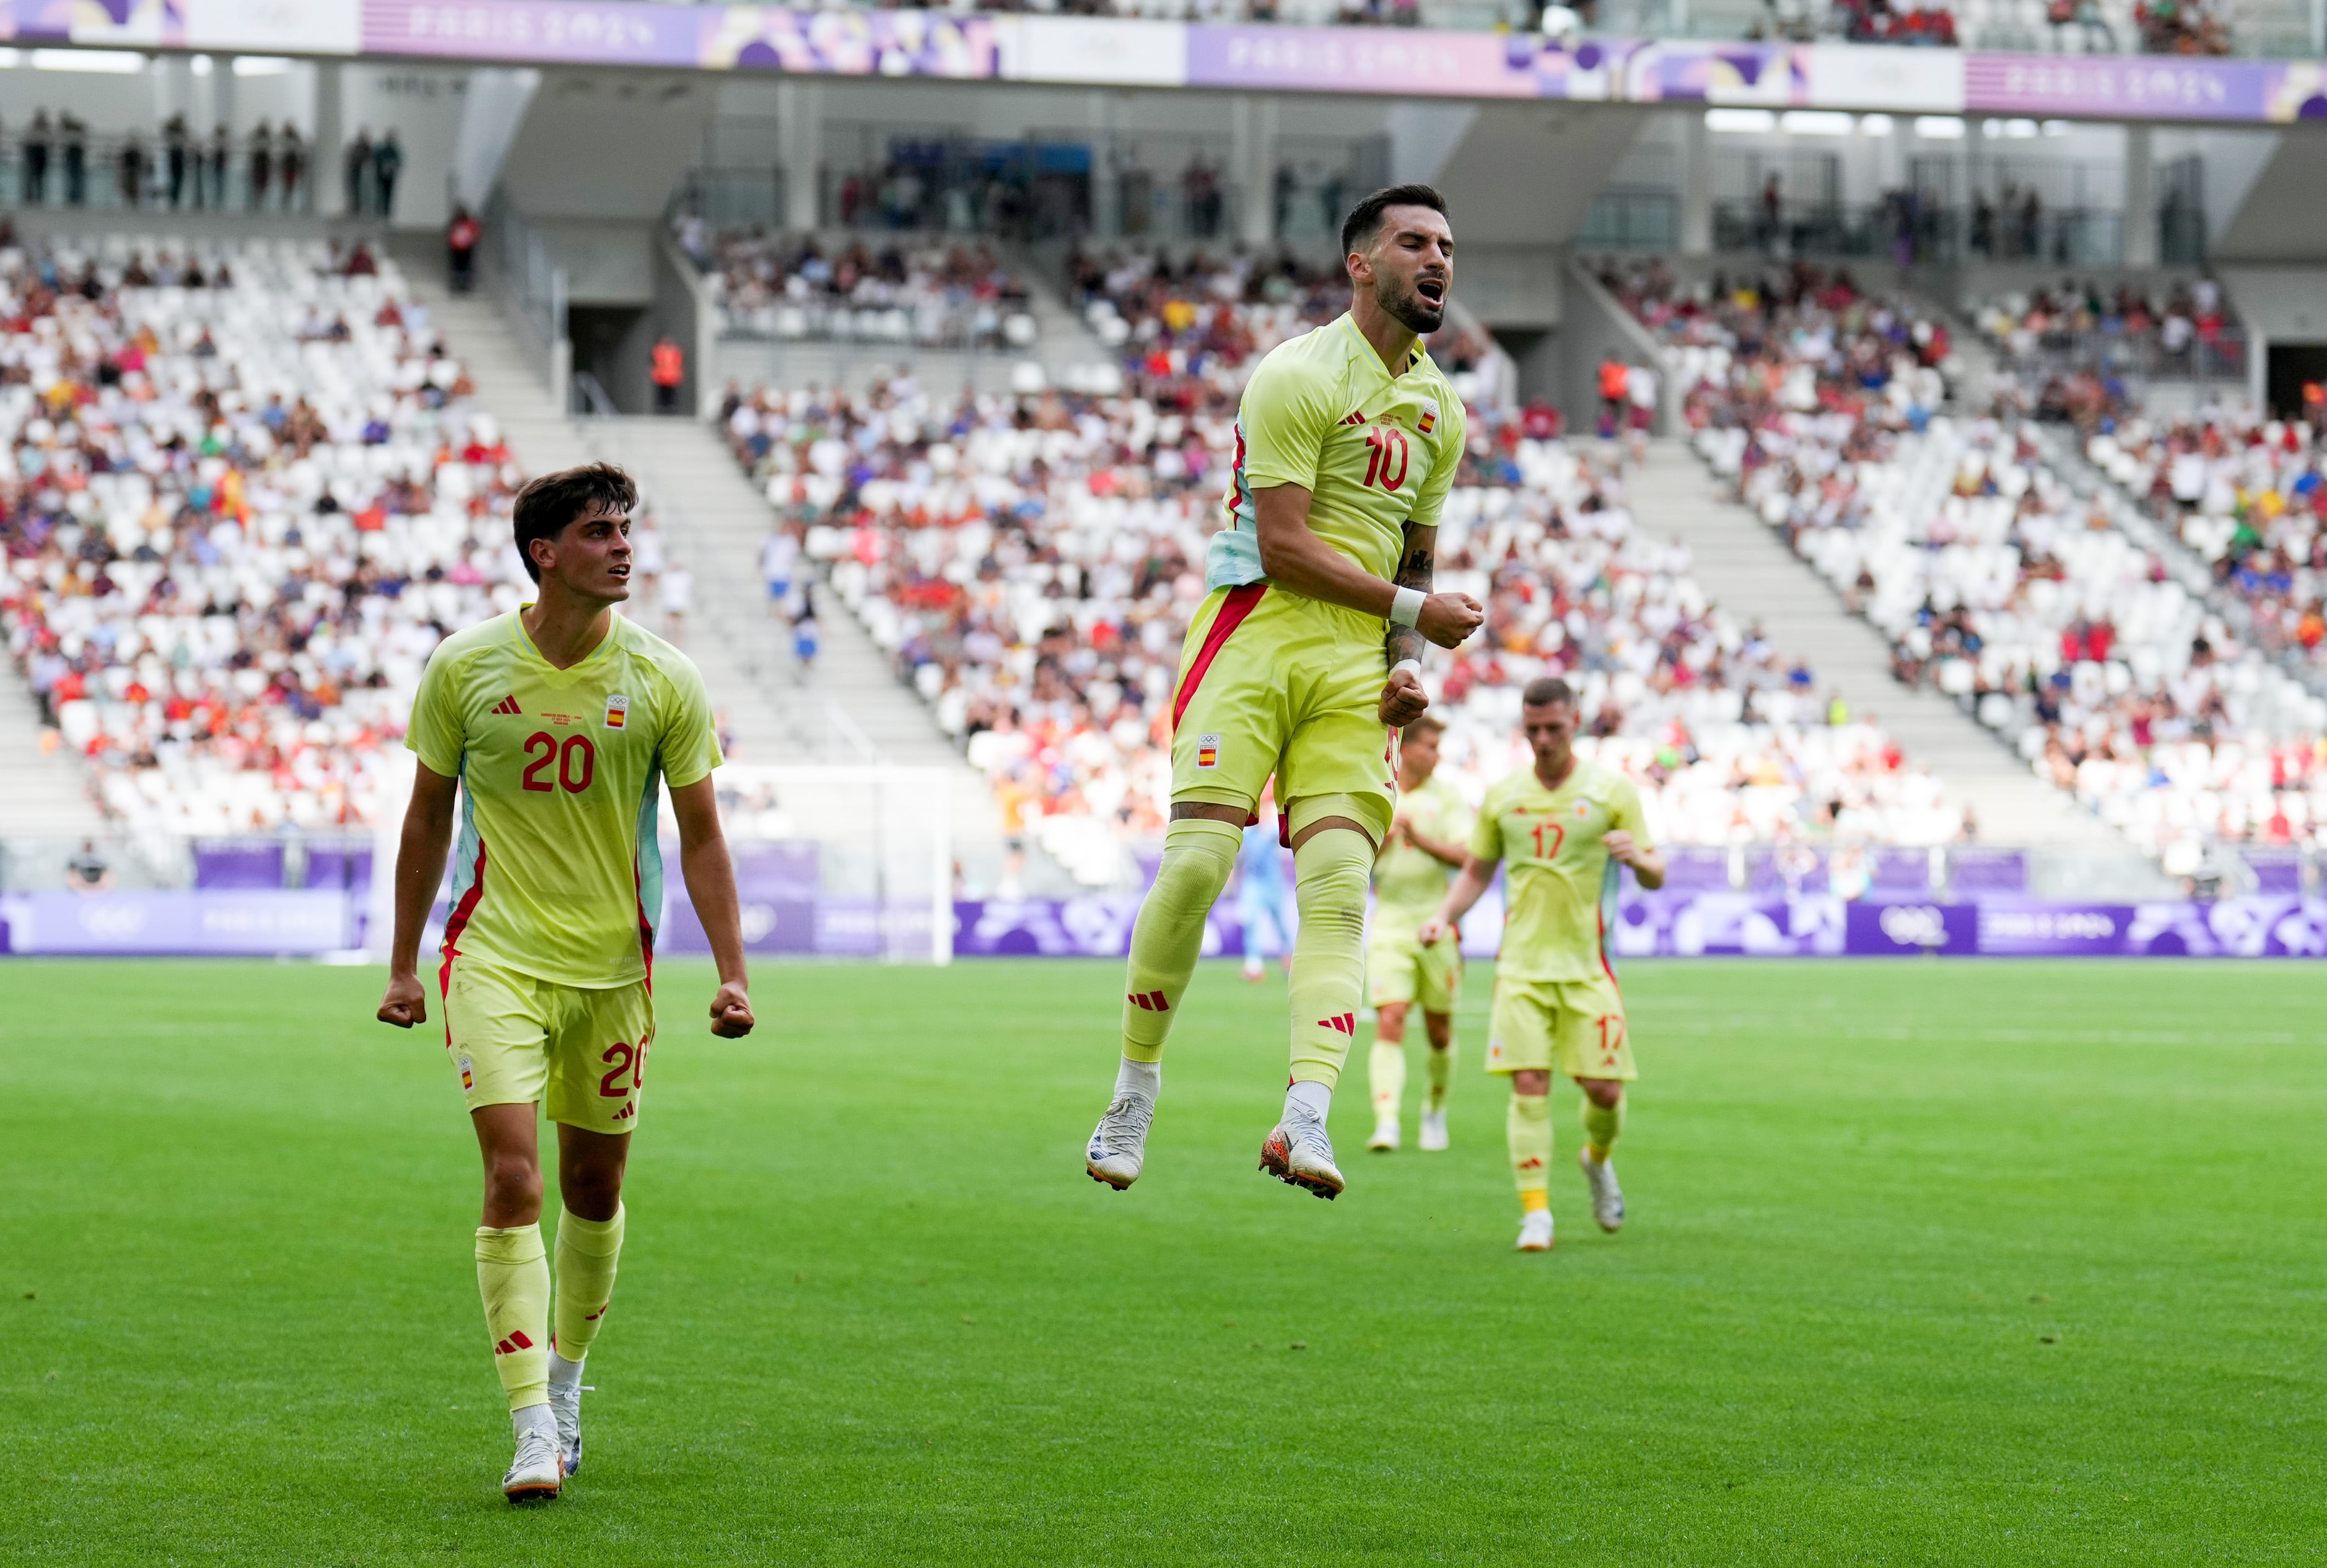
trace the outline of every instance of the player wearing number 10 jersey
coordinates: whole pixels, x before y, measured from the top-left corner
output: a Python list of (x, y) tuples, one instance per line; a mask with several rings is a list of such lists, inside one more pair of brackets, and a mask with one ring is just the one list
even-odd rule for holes
[[(650, 976), (664, 886), (657, 830), (661, 783), (668, 782), (687, 886), (720, 970), (712, 1028), (731, 1038), (752, 1028), (734, 885), (710, 781), (721, 758), (702, 677), (684, 654), (612, 612), (628, 593), (633, 483), (618, 469), (597, 464), (542, 477), (518, 496), (514, 533), (538, 601), (450, 636), (433, 654), (416, 697), (407, 743), (419, 759), (397, 870), (397, 925), (381, 1021), (407, 1028), (426, 1020), (426, 991), (416, 972), (418, 941), (445, 863), (457, 781), (461, 811), (453, 890), (437, 983), (448, 1049), (484, 1159), (486, 1193), (474, 1249), (489, 1335), (519, 1442), (502, 1489), (513, 1501), (554, 1497), (580, 1462), (579, 1398), (583, 1365), (610, 1302), (625, 1221), (620, 1193), (656, 1022)], [(556, 1300), (538, 1225), (541, 1205), (536, 1106), (558, 1125), (561, 1217), (556, 1234)]]
[(1475, 903), (1502, 865), (1507, 876), (1507, 911), (1491, 1016), (1487, 1069), (1512, 1079), (1507, 1128), (1512, 1165), (1523, 1211), (1519, 1250), (1549, 1250), (1554, 1236), (1547, 1186), (1552, 1135), (1548, 1116), (1551, 1070), (1556, 1066), (1582, 1090), (1585, 1146), (1578, 1154), (1600, 1227), (1612, 1232), (1623, 1222), (1623, 1203), (1610, 1155), (1623, 1122), (1625, 1084), (1636, 1077), (1622, 1000), (1604, 939), (1620, 865), (1631, 866), (1642, 887), (1655, 890), (1665, 879), (1664, 859), (1649, 842), (1638, 792), (1627, 777), (1574, 753), (1578, 705), (1570, 688), (1557, 677), (1542, 677), (1522, 692), (1521, 726), (1534, 756), (1533, 766), (1491, 786), (1478, 813), (1464, 868), (1418, 938), (1426, 946), (1441, 938)]
[(1173, 705), (1173, 805), (1162, 863), (1136, 919), (1130, 947), (1116, 1096), (1087, 1147), (1087, 1172), (1120, 1191), (1140, 1174), (1164, 1042), (1201, 948), (1207, 916), (1234, 866), (1245, 826), (1273, 775), (1294, 860), (1299, 925), (1290, 973), (1291, 1072), (1282, 1120), (1263, 1142), (1261, 1169), (1329, 1199), (1342, 1190), (1324, 1120), (1361, 1004), (1365, 899), (1372, 864), (1393, 817), (1388, 737), (1427, 708), (1418, 673), (1425, 639), (1451, 649), (1476, 630), (1483, 612), (1466, 594), (1431, 593), (1436, 522), (1465, 448), (1463, 403), (1419, 343), (1442, 322), (1452, 279), (1453, 241), (1442, 197), (1425, 185), (1377, 191), (1349, 214), (1341, 239), (1352, 298), (1349, 313), (1272, 350), (1254, 371), (1239, 404), (1235, 471), (1225, 525), (1207, 547), (1208, 599), (1189, 629)]

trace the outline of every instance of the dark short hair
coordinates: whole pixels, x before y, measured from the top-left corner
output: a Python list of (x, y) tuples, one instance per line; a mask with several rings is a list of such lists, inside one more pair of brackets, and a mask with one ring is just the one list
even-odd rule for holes
[(530, 555), (529, 544), (536, 539), (555, 540), (567, 526), (600, 509), (628, 515), (638, 503), (637, 484), (625, 471), (611, 463), (597, 462), (551, 472), (532, 480), (519, 490), (513, 507), (514, 539), (525, 570), (534, 582), (539, 583), (539, 567)]
[(1556, 677), (1541, 677), (1530, 681), (1522, 692), (1522, 705), (1526, 707), (1537, 707), (1575, 705), (1575, 692), (1563, 678)]
[(1382, 227), (1384, 212), (1392, 206), (1423, 206), (1447, 216), (1448, 210), (1444, 197), (1435, 187), (1425, 183), (1409, 182), (1379, 189), (1360, 201), (1344, 220), (1341, 234), (1341, 254), (1344, 257), (1370, 242)]

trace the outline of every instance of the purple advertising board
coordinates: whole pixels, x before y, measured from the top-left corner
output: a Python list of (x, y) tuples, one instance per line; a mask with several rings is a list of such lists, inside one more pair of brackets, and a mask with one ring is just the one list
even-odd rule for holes
[[(2012, 896), (1952, 902), (1929, 899), (1873, 899), (1854, 903), (1830, 895), (1632, 889), (1621, 900), (1606, 941), (1613, 958), (1724, 957), (2327, 957), (2327, 900), (2280, 894), (2123, 904), (2050, 902)], [(0, 898), (0, 953), (85, 956), (317, 956), (364, 947), (371, 901), (363, 889), (45, 891)], [(741, 908), (747, 949), (761, 956), (911, 957), (929, 952), (932, 910), (929, 903), (839, 898), (819, 893), (797, 864), (762, 867), (743, 881)], [(1107, 892), (1077, 898), (955, 902), (953, 950), (958, 957), (1124, 957), (1140, 895)], [(682, 890), (672, 889), (659, 949), (666, 957), (706, 956), (709, 944)], [(1475, 958), (1491, 958), (1500, 936), (1500, 906), (1492, 890), (1463, 927), (1463, 951)], [(1223, 901), (1210, 918), (1201, 950), (1208, 957), (1239, 953), (1244, 937), (1232, 901)]]
[(2327, 82), (2319, 61), (1994, 51), (1688, 39), (1545, 40), (1534, 33), (1204, 24), (1138, 18), (1017, 14), (982, 15), (911, 8), (652, 4), (643, 0), (303, 0), (293, 5), (166, 0), (0, 0), (0, 38), (88, 47), (280, 51), (476, 61), (1029, 81), (1099, 87), (1244, 89), (1493, 99), (1526, 98), (2005, 116), (2269, 124), (2327, 117)]
[(227, 890), (117, 891), (90, 894), (57, 891), (0, 898), (0, 923), (4, 923), (5, 952), (70, 956), (312, 956), (362, 946), (367, 904), (335, 891), (276, 890), (265, 891)]
[(992, 21), (917, 10), (807, 10), (760, 5), (678, 5), (583, 0), (362, 0), (361, 41), (365, 52), (469, 60), (510, 60), (817, 74), (993, 78), (998, 73), (998, 55)]

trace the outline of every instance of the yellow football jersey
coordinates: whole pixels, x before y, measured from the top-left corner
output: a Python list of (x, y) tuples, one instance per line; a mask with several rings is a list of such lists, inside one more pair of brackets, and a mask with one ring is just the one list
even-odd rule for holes
[(1435, 527), (1463, 451), (1465, 426), (1462, 400), (1425, 351), (1416, 347), (1405, 371), (1394, 378), (1347, 313), (1332, 322), (1277, 346), (1255, 369), (1239, 402), (1233, 485), (1224, 500), (1229, 520), (1207, 547), (1207, 587), (1229, 587), (1262, 580), (1253, 490), (1289, 483), (1305, 486), (1313, 495), (1308, 520), (1312, 530), (1374, 574), (1388, 580), (1394, 575), (1406, 523)]
[[(1401, 841), (1386, 847), (1376, 863), (1374, 929), (1377, 938), (1411, 938), (1439, 909), (1455, 870), (1422, 850)], [(1417, 789), (1397, 795), (1396, 809), (1426, 836), (1441, 843), (1462, 847), (1472, 832), (1472, 812), (1458, 790), (1441, 775), (1435, 774)]]
[(618, 615), (601, 646), (569, 669), (555, 669), (533, 646), (516, 611), (456, 632), (433, 652), (416, 695), (406, 743), (433, 772), (461, 779), (462, 811), (452, 906), (442, 948), (545, 980), (591, 989), (631, 985), (649, 975), (664, 888), (657, 834), (660, 778), (679, 788), (699, 781), (722, 762), (707, 694), (696, 667), (677, 649)]
[(1472, 855), (1505, 865), (1506, 922), (1497, 965), (1497, 979), (1528, 982), (1575, 981), (1610, 973), (1604, 952), (1605, 924), (1612, 918), (1619, 868), (1601, 841), (1609, 830), (1624, 829), (1642, 849), (1651, 848), (1636, 787), (1621, 774), (1579, 756), (1573, 772), (1557, 791), (1546, 789), (1530, 767), (1501, 779), (1488, 791), (1471, 839)]

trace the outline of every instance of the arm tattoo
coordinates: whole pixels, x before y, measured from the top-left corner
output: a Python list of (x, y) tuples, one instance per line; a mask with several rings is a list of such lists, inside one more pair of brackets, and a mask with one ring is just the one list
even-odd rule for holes
[[(1435, 529), (1407, 528), (1405, 550), (1393, 580), (1395, 586), (1416, 588), (1427, 595), (1432, 590)], [(1392, 667), (1407, 658), (1420, 659), (1427, 641), (1417, 629), (1392, 623), (1388, 629), (1385, 642), (1388, 663)]]

